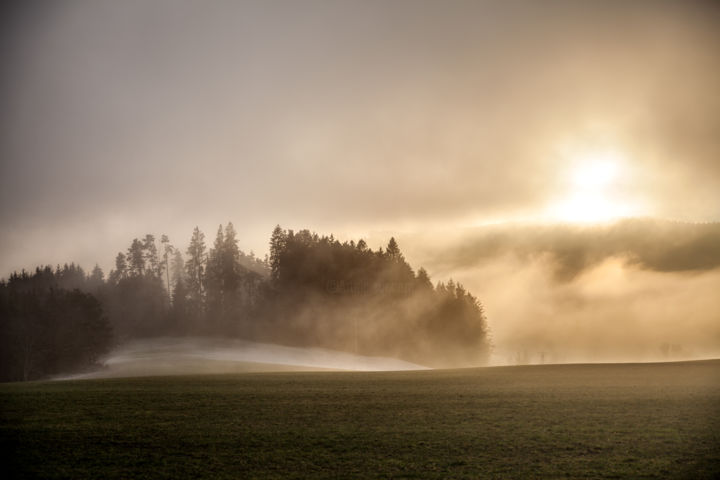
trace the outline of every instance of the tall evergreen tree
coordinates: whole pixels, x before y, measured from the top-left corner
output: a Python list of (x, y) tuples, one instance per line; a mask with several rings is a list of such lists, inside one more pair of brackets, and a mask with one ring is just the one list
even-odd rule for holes
[(226, 325), (230, 329), (234, 328), (233, 323), (238, 321), (243, 314), (244, 308), (249, 304), (248, 295), (254, 294), (255, 285), (250, 280), (249, 270), (241, 264), (241, 257), (248, 258), (239, 250), (237, 234), (231, 221), (225, 227), (224, 235), (222, 268), (223, 278), (224, 312)]
[(143, 240), (143, 248), (145, 260), (145, 264), (147, 267), (147, 273), (152, 276), (160, 278), (162, 277), (162, 271), (163, 265), (159, 262), (157, 249), (154, 235), (147, 234)]
[(232, 223), (230, 221), (225, 228), (223, 244), (222, 260), (223, 286), (226, 293), (234, 294), (239, 286), (241, 273), (240, 271), (241, 267), (239, 263), (241, 253), (238, 246), (237, 234)]
[(92, 292), (97, 292), (104, 284), (104, 273), (99, 265), (95, 263), (95, 265), (89, 276), (87, 281), (87, 285)]
[(400, 260), (402, 257), (399, 247), (394, 237), (391, 237), (387, 246), (386, 255), (392, 260)]
[(161, 242), (163, 249), (163, 261), (164, 269), (166, 277), (166, 282), (168, 295), (172, 295), (170, 280), (171, 273), (170, 272), (170, 257), (174, 252), (175, 250), (168, 237), (168, 236), (163, 234), (161, 237)]
[(89, 279), (94, 283), (98, 284), (103, 282), (104, 280), (104, 274), (101, 267), (96, 263), (92, 271), (91, 272)]
[(121, 252), (119, 252), (116, 257), (115, 262), (115, 268), (111, 272), (109, 276), (108, 280), (112, 285), (116, 285), (120, 280), (127, 277), (127, 265), (126, 256)]
[(224, 243), (224, 232), (221, 224), (218, 228), (213, 246), (208, 254), (205, 279), (206, 311), (208, 317), (208, 321), (214, 325), (218, 322), (223, 310), (223, 269)]
[(416, 280), (418, 288), (425, 291), (432, 291), (433, 287), (432, 283), (428, 274), (426, 270), (421, 266), (417, 273)]
[[(269, 258), (271, 274), (271, 279), (275, 284), (280, 280), (281, 256), (286, 248), (288, 237), (289, 235), (278, 224), (272, 232), (270, 243), (270, 256)], [(289, 234), (292, 235), (292, 230)]]
[(170, 266), (170, 270), (172, 271), (173, 293), (173, 302), (175, 302), (176, 296), (175, 292), (177, 291), (178, 284), (183, 284), (182, 291), (186, 293), (186, 278), (185, 263), (179, 249), (175, 249), (173, 253), (173, 259)]
[(180, 249), (175, 249), (172, 262), (170, 268), (172, 271), (172, 280), (173, 284), (172, 289), (171, 322), (176, 327), (176, 331), (180, 333), (187, 333), (189, 316), (188, 307), (188, 290), (186, 280), (185, 266)]
[(143, 276), (145, 272), (145, 254), (142, 242), (136, 238), (134, 238), (128, 250), (127, 256), (128, 264), (128, 272), (130, 276), (137, 277)]
[(204, 241), (205, 236), (196, 225), (194, 229), (187, 252), (188, 257), (185, 265), (187, 276), (188, 302), (190, 314), (196, 319), (201, 315), (203, 306), (205, 270), (206, 262), (206, 247)]

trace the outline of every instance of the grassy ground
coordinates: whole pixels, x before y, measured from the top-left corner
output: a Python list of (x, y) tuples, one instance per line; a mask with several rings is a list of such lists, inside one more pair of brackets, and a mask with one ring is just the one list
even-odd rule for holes
[(720, 361), (670, 364), (546, 366), (392, 373), (354, 373), (322, 372), (138, 378), (0, 385), (0, 449), (10, 455), (3, 468), (15, 477), (64, 478), (390, 478), (720, 478)]

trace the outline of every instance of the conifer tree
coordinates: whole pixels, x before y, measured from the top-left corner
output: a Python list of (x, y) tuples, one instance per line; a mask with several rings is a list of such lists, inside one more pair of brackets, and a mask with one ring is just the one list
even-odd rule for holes
[(398, 260), (402, 259), (399, 247), (394, 237), (391, 237), (387, 246), (386, 253), (387, 257), (393, 260)]
[(127, 265), (126, 256), (121, 252), (119, 252), (116, 257), (115, 262), (115, 267), (110, 273), (108, 280), (111, 284), (115, 285), (122, 279), (127, 278)]
[(159, 262), (157, 249), (154, 235), (147, 234), (143, 240), (143, 248), (147, 273), (151, 276), (161, 278), (163, 265)]
[(136, 238), (134, 238), (128, 250), (127, 256), (128, 266), (128, 272), (129, 276), (138, 277), (144, 275), (145, 269), (145, 258), (143, 244)]
[(230, 221), (225, 228), (223, 243), (222, 258), (223, 289), (225, 294), (233, 295), (239, 286), (240, 280), (240, 251), (238, 245), (237, 235), (233, 225)]
[(161, 237), (161, 243), (163, 246), (163, 264), (166, 276), (167, 289), (168, 295), (171, 295), (170, 276), (170, 256), (174, 253), (175, 249), (170, 242), (168, 236), (163, 234)]
[(270, 256), (269, 258), (271, 274), (271, 280), (276, 284), (280, 279), (281, 257), (287, 245), (288, 235), (278, 224), (272, 232), (270, 243)]
[(188, 258), (185, 265), (187, 276), (187, 283), (189, 306), (193, 316), (198, 316), (202, 313), (206, 259), (206, 247), (204, 241), (204, 235), (196, 225), (193, 231), (190, 244), (187, 250)]
[(172, 304), (171, 313), (175, 324), (182, 333), (187, 333), (188, 313), (188, 290), (186, 280), (185, 266), (180, 249), (175, 249), (172, 262), (171, 261), (172, 279), (173, 284), (172, 291)]
[(205, 278), (206, 312), (210, 321), (216, 322), (221, 314), (223, 307), (223, 266), (224, 234), (222, 225), (219, 225), (213, 247), (208, 254)]
[(423, 290), (428, 290), (433, 291), (433, 286), (429, 276), (426, 270), (421, 266), (419, 270), (418, 270), (416, 279), (418, 287)]

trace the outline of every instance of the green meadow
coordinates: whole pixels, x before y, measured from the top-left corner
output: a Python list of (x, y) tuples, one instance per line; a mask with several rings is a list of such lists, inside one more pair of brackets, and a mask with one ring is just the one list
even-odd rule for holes
[(3, 468), (13, 478), (191, 479), (286, 478), (667, 478), (710, 479), (720, 477), (720, 361), (674, 363), (531, 366), (379, 373), (343, 372), (295, 372), (151, 377), (0, 384), (0, 436), (6, 457)]

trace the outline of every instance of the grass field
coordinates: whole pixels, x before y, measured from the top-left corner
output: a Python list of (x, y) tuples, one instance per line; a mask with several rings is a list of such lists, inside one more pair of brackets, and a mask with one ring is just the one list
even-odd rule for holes
[(376, 373), (308, 372), (159, 377), (8, 384), (0, 386), (2, 452), (10, 454), (2, 469), (19, 478), (389, 478), (720, 478), (720, 361), (661, 364), (577, 365), (485, 368), (481, 369)]

